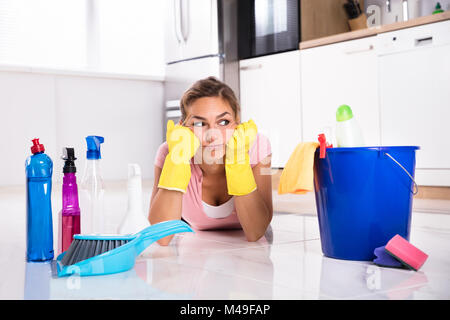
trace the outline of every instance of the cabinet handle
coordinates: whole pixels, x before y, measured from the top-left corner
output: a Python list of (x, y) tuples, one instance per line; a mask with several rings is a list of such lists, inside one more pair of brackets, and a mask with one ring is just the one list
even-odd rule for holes
[(348, 55), (360, 53), (367, 52), (374, 50), (374, 46), (372, 45), (371, 44), (368, 48), (356, 50), (350, 51), (346, 51), (345, 54), (349, 54)]
[(183, 39), (181, 28), (181, 0), (174, 0), (174, 23), (175, 33), (178, 43), (181, 43)]
[(190, 25), (190, 10), (189, 6), (190, 6), (189, 0), (181, 0), (180, 4), (181, 12), (180, 17), (181, 15), (180, 28), (182, 37), (185, 43), (187, 42), (189, 35), (190, 29), (189, 31)]
[(433, 40), (433, 37), (431, 36), (429, 37), (422, 38), (418, 39), (415, 39), (415, 46), (420, 46), (425, 45), (432, 44)]
[(252, 65), (240, 67), (240, 70), (246, 71), (247, 70), (253, 70), (260, 69), (262, 68), (262, 64), (258, 64), (256, 65)]

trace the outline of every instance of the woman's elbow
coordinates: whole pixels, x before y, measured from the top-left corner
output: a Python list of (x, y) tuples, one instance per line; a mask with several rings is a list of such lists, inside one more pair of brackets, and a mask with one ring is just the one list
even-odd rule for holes
[(168, 246), (170, 244), (171, 240), (173, 237), (173, 235), (169, 235), (171, 236), (167, 236), (158, 240), (157, 239), (157, 243), (161, 246)]
[(255, 242), (261, 239), (265, 234), (265, 229), (264, 232), (260, 233), (254, 232), (250, 233), (246, 233), (246, 238), (248, 242)]
[(265, 236), (266, 232), (269, 227), (271, 220), (271, 218), (270, 217), (267, 224), (259, 230), (250, 230), (244, 233), (248, 242), (255, 242), (259, 240), (264, 236)]
[(257, 242), (262, 236), (251, 237), (247, 236), (246, 238), (248, 242)]

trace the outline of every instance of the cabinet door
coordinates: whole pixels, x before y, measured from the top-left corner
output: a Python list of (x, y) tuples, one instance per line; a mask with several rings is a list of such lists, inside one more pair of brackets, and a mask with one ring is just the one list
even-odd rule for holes
[(218, 15), (217, 0), (168, 0), (166, 4), (166, 11), (165, 50), (166, 63), (209, 55), (219, 54), (218, 25)]
[[(383, 35), (383, 42), (387, 50), (379, 57), (381, 110), (381, 120), (382, 144), (387, 145), (416, 145), (422, 147), (417, 153), (416, 168), (436, 170), (443, 169), (450, 169), (450, 156), (448, 123), (450, 119), (450, 44), (449, 23), (413, 29), (409, 32), (400, 32)], [(450, 185), (449, 175), (445, 185)], [(389, 41), (394, 42), (392, 46), (387, 46)]]
[(347, 104), (352, 108), (354, 115), (361, 127), (365, 140), (365, 144), (375, 146), (380, 144), (378, 96), (377, 81), (377, 62), (375, 37), (360, 39), (308, 49), (301, 50), (301, 70), (303, 134), (304, 141), (317, 141), (318, 133), (325, 133), (328, 141), (336, 145), (335, 135), (336, 117), (336, 111), (340, 105)]
[(241, 109), (242, 122), (252, 118), (258, 126), (258, 130), (270, 139), (272, 150), (272, 167), (283, 168), (290, 156), (301, 139), (301, 114), (299, 50), (240, 61), (240, 85)]
[(182, 37), (184, 38), (183, 53), (183, 58), (186, 59), (210, 55), (219, 53), (218, 28), (218, 15), (217, 0), (180, 0), (182, 8), (181, 28)]
[(166, 63), (171, 62), (177, 61), (182, 59), (182, 52), (181, 50), (182, 40), (179, 23), (180, 19), (179, 0), (167, 0), (166, 4), (165, 21), (165, 61)]

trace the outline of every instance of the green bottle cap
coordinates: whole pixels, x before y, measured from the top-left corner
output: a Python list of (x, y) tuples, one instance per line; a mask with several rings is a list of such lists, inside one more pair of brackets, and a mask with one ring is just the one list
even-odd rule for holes
[(341, 105), (338, 109), (336, 113), (336, 120), (340, 122), (348, 120), (352, 118), (353, 118), (353, 116), (352, 109), (347, 105)]
[(433, 15), (434, 14), (442, 13), (443, 11), (440, 3), (438, 1), (435, 7), (435, 11), (433, 11)]

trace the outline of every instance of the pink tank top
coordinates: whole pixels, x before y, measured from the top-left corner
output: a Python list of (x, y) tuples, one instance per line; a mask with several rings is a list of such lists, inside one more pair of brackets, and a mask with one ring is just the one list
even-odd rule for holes
[[(201, 167), (197, 164), (193, 163), (193, 159), (191, 159), (191, 178), (186, 191), (183, 196), (182, 203), (182, 218), (188, 222), (193, 228), (198, 230), (219, 229), (228, 229), (241, 228), (241, 226), (234, 206), (231, 214), (223, 218), (212, 218), (205, 214), (203, 207), (202, 196), (202, 181), (203, 177)], [(249, 151), (250, 163), (252, 168), (258, 164), (262, 160), (271, 154), (271, 147), (269, 139), (259, 132)], [(166, 141), (160, 145), (156, 154), (154, 164), (162, 169), (166, 157), (168, 153), (168, 146)]]

